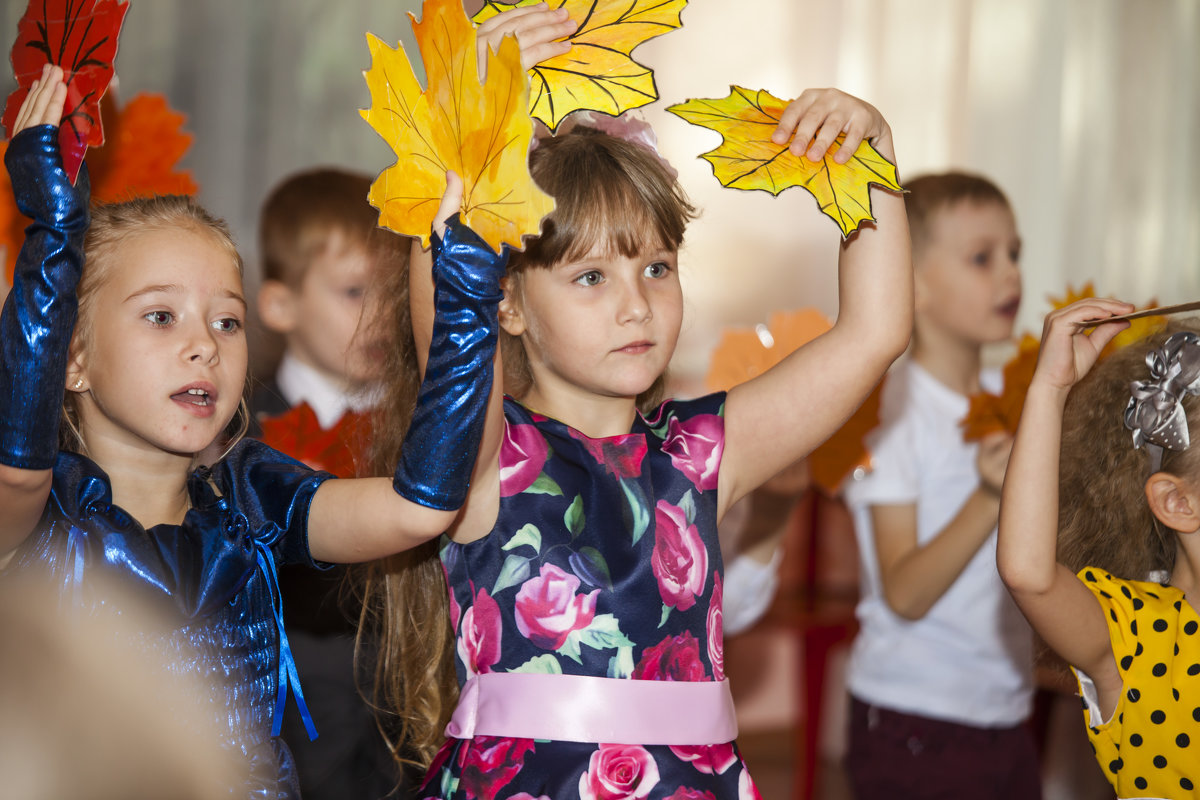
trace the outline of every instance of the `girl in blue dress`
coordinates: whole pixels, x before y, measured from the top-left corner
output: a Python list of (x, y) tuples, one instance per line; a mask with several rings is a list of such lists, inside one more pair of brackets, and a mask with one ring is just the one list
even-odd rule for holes
[(5, 158), (20, 209), (32, 218), (0, 324), (0, 575), (41, 574), (58, 587), (65, 606), (98, 611), (116, 600), (96, 588), (112, 578), (171, 615), (171, 631), (127, 643), (133, 651), (162, 662), (164, 670), (202, 676), (215, 686), (205, 701), (245, 765), (244, 785), (230, 788), (236, 797), (297, 798), (294, 766), (278, 732), (289, 686), (307, 716), (284, 630), (276, 577), (277, 562), (297, 562), (316, 567), (381, 557), (427, 541), (448, 527), (465, 497), (491, 383), (502, 258), (457, 260), (452, 256), (466, 228), (436, 224), (439, 323), (413, 423), (392, 478), (334, 481), (251, 439), (234, 443), (214, 467), (196, 469), (200, 452), (223, 442), (244, 398), (247, 359), (241, 261), (225, 226), (186, 197), (160, 197), (89, 209), (86, 168), (73, 187), (62, 168), (57, 129), (67, 92), (60, 68), (48, 66), (22, 105)]
[[(381, 655), (380, 688), (406, 716), (407, 744), (431, 763), (422, 798), (710, 800), (759, 796), (734, 743), (736, 727), (723, 665), (721, 611), (722, 579), (717, 523), (733, 503), (821, 443), (848, 418), (907, 344), (912, 314), (912, 272), (902, 199), (873, 190), (876, 223), (852, 235), (841, 251), (841, 307), (835, 327), (762, 376), (725, 393), (684, 402), (654, 400), (679, 336), (683, 304), (676, 259), (692, 209), (668, 168), (647, 146), (581, 130), (540, 141), (530, 157), (534, 180), (556, 200), (540, 234), (510, 259), (500, 311), (508, 398), (494, 398), (467, 504), (440, 544), (440, 570), (410, 564), (377, 584), (392, 640)], [(868, 137), (887, 158), (893, 158), (890, 129), (874, 107), (835, 90), (808, 91), (790, 105), (772, 139), (817, 160), (844, 131), (843, 161)], [(428, 342), (432, 289), (425, 259), (414, 253), (411, 290), (418, 355)], [(448, 583), (445, 621), (418, 643), (402, 641), (437, 595), (435, 586), (402, 586), (417, 575)], [(460, 690), (457, 706), (431, 695), (438, 674), (429, 668), (431, 652), (453, 667)], [(450, 740), (435, 755), (432, 740), (443, 725)]]

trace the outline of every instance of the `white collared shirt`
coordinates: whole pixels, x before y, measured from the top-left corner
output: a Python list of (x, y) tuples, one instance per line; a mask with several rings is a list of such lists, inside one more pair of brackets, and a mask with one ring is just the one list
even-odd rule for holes
[(350, 394), (316, 369), (298, 360), (289, 352), (285, 352), (276, 374), (276, 382), (283, 399), (293, 407), (305, 402), (312, 408), (322, 429), (328, 429), (337, 423), (347, 411), (363, 412), (372, 408), (378, 403), (379, 392), (376, 387)]

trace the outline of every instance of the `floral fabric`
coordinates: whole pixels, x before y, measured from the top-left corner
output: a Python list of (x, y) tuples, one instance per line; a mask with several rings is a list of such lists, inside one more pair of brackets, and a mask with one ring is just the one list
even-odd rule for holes
[[(506, 431), (500, 457), (502, 502), (496, 526), (488, 536), (462, 546), (444, 539), (441, 554), (450, 589), (459, 683), (486, 671), (584, 675), (633, 680), (713, 681), (723, 679), (720, 554), (716, 534), (717, 476), (724, 444), (723, 394), (690, 401), (664, 403), (651, 417), (638, 416), (629, 434), (594, 440), (558, 421), (535, 414), (509, 398), (505, 402)], [(749, 800), (760, 797), (733, 742), (713, 742), (688, 746), (588, 743), (478, 736), (446, 743), (431, 769), (420, 797), (465, 800), (538, 800), (580, 797), (586, 800)]]

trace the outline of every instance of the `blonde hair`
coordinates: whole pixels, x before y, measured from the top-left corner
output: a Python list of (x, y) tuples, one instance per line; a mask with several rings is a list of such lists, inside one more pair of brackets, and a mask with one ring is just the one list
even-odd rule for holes
[[(1143, 491), (1151, 472), (1147, 448), (1135, 449), (1131, 432), (1124, 425), (1124, 413), (1131, 397), (1131, 382), (1149, 377), (1146, 354), (1162, 346), (1170, 334), (1183, 330), (1200, 331), (1200, 321), (1174, 322), (1165, 329), (1116, 351), (1093, 368), (1071, 391), (1065, 408), (1061, 452), (1058, 560), (1074, 572), (1091, 565), (1126, 579), (1145, 580), (1152, 570), (1172, 571), (1175, 563), (1176, 540), (1152, 514)], [(1186, 396), (1183, 402), (1193, 446), (1185, 451), (1164, 450), (1161, 471), (1181, 476), (1200, 475), (1200, 447), (1195, 444), (1200, 433), (1200, 398)]]
[[(243, 275), (243, 262), (226, 223), (208, 212), (191, 197), (183, 195), (159, 195), (115, 203), (96, 205), (91, 211), (91, 220), (84, 242), (84, 266), (77, 289), (78, 313), (70, 347), (72, 355), (86, 351), (92, 346), (92, 324), (98, 309), (94, 307), (97, 290), (105, 284), (122, 260), (121, 249), (129, 240), (148, 231), (161, 230), (185, 230), (208, 235), (229, 256), (239, 275)], [(85, 454), (86, 448), (79, 431), (77, 399), (73, 392), (65, 392), (60, 429), (60, 449)], [(231, 439), (241, 438), (249, 417), (240, 406), (226, 434)]]

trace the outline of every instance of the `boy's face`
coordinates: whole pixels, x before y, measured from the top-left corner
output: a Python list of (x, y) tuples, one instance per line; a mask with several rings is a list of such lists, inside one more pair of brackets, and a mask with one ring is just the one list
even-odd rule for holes
[(295, 314), (292, 329), (286, 332), (288, 348), (296, 358), (351, 390), (362, 389), (378, 379), (378, 365), (382, 355), (381, 345), (370, 337), (367, 324), (360, 329), (366, 292), (371, 279), (373, 265), (369, 253), (361, 244), (349, 242), (341, 232), (333, 232), (324, 252), (313, 260), (299, 287), (292, 290)]
[(1021, 298), (1019, 263), (1021, 244), (1013, 215), (1008, 207), (1000, 203), (963, 200), (948, 206), (933, 215), (923, 244), (914, 255), (916, 283), (916, 308), (918, 329), (974, 345), (1003, 341), (1011, 337)]

